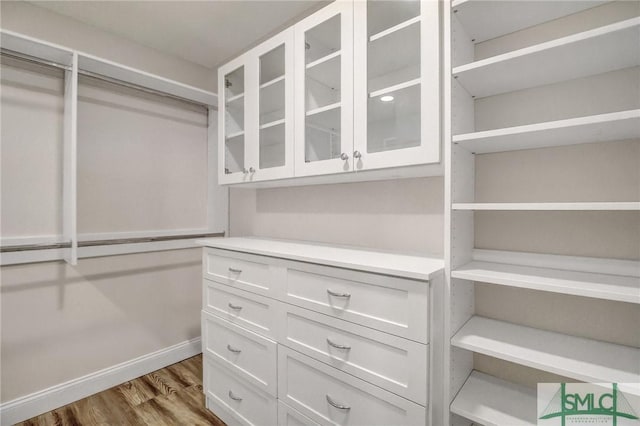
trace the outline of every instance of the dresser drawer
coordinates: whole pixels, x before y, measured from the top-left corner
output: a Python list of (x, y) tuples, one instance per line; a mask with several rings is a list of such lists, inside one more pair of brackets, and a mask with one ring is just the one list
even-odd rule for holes
[(276, 358), (277, 344), (272, 341), (208, 313), (202, 311), (202, 335), (203, 353), (208, 357), (222, 364), (262, 390), (276, 396), (277, 392)]
[(221, 250), (209, 249), (205, 249), (203, 261), (204, 269), (204, 278), (213, 280), (230, 286), (259, 294), (276, 298), (278, 292), (274, 286), (277, 281), (278, 269), (285, 270), (269, 264), (269, 258)]
[(236, 374), (209, 357), (204, 355), (204, 389), (206, 397), (225, 410), (240, 424), (262, 426), (273, 425), (277, 424), (277, 402), (274, 397), (258, 389), (249, 383), (243, 380)]
[(283, 403), (282, 401), (278, 400), (278, 426), (317, 426), (318, 424), (302, 414), (296, 410)]
[(413, 401), (423, 405), (427, 405), (427, 382), (428, 346), (420, 343), (388, 334), (294, 306), (282, 304), (278, 317), (279, 342), (291, 348)]
[(241, 290), (235, 289), (227, 285), (217, 283), (210, 280), (204, 280), (203, 287), (203, 310), (217, 315), (233, 323), (241, 326), (247, 329), (274, 339), (276, 338), (274, 329), (276, 317), (275, 308), (276, 301), (272, 299)]
[(304, 355), (281, 346), (278, 355), (278, 398), (284, 402), (320, 424), (337, 425), (387, 426), (392, 425), (425, 425), (427, 417), (426, 408), (421, 406), (329, 366)]
[(286, 283), (284, 290), (284, 301), (296, 305), (359, 324), (423, 343), (428, 343), (428, 282), (423, 282), (321, 266), (291, 262), (287, 264)]

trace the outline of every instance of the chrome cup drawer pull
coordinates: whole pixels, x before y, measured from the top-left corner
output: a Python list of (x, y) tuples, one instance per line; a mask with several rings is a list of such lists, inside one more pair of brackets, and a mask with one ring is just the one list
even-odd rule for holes
[(345, 350), (350, 350), (351, 348), (351, 346), (343, 345), (335, 343), (328, 338), (326, 339), (327, 343), (331, 346), (338, 349)]
[(230, 267), (229, 266), (228, 271), (234, 273), (238, 273), (238, 274), (242, 272), (242, 270), (240, 269), (238, 269)]
[(326, 395), (326, 399), (329, 404), (338, 409), (345, 410), (349, 410), (352, 408), (349, 406), (347, 406), (339, 403), (335, 401), (327, 394)]
[(228, 307), (234, 310), (241, 310), (244, 308), (241, 306), (232, 304), (230, 301), (228, 304)]
[(335, 292), (330, 289), (328, 289), (326, 290), (329, 295), (336, 297), (346, 298), (350, 298), (351, 296), (351, 294), (349, 293), (345, 293)]
[(231, 399), (237, 401), (242, 401), (242, 398), (235, 395), (234, 394), (230, 389), (228, 393), (228, 394)]
[(230, 352), (237, 353), (241, 353), (241, 350), (233, 347), (229, 344), (228, 343), (227, 348)]

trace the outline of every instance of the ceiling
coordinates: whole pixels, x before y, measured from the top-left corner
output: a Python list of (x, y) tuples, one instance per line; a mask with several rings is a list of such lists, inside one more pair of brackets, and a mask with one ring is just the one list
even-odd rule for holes
[(310, 0), (264, 0), (260, 1), (238, 0), (178, 1), (28, 1), (34, 4), (152, 48), (210, 68), (215, 68), (254, 45), (260, 40), (289, 24), (295, 19), (313, 12), (326, 1)]

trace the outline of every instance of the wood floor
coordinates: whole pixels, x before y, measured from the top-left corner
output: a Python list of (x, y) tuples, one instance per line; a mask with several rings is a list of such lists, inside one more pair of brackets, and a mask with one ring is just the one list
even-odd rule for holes
[(22, 426), (65, 426), (88, 425), (203, 425), (226, 426), (223, 422), (205, 408), (204, 396), (202, 390), (202, 354), (146, 375), (18, 424)]

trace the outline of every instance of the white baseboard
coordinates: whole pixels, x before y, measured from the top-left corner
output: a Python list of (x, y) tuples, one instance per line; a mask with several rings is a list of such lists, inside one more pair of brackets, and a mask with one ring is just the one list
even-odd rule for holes
[(2, 404), (0, 406), (0, 425), (12, 425), (110, 388), (201, 353), (201, 338), (199, 337), (142, 356), (87, 375)]

